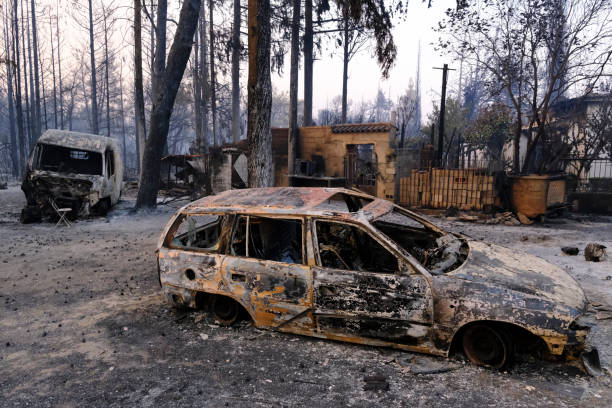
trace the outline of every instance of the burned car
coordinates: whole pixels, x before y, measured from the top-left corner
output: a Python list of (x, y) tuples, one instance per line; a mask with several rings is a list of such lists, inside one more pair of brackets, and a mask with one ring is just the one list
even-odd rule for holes
[(119, 149), (114, 139), (102, 136), (61, 130), (47, 130), (39, 138), (30, 157), (22, 185), (27, 201), (26, 207), (22, 210), (21, 221), (25, 223), (39, 221), (44, 217), (54, 217), (55, 213), (51, 204), (51, 200), (59, 207), (72, 209), (68, 214), (69, 218), (85, 217), (93, 212), (103, 215), (118, 201), (121, 193), (123, 174), (123, 166)]
[(394, 348), (443, 356), (461, 349), (473, 363), (498, 368), (508, 366), (516, 348), (541, 348), (546, 355), (577, 359), (583, 353), (588, 329), (582, 320), (588, 306), (582, 288), (567, 273), (541, 259), (442, 230), (423, 218), (390, 202), (346, 189), (322, 188), (266, 188), (233, 190), (200, 199), (181, 208), (167, 224), (158, 243), (157, 255), (160, 284), (169, 301), (177, 305), (208, 309), (221, 324), (232, 325), (242, 314), (251, 318), (255, 326), (315, 337)]

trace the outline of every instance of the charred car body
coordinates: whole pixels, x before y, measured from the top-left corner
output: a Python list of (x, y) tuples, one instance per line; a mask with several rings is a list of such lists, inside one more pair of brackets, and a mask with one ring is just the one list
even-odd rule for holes
[(268, 188), (233, 190), (198, 200), (180, 209), (168, 223), (158, 243), (159, 282), (169, 300), (178, 305), (208, 308), (222, 324), (232, 324), (244, 310), (258, 327), (329, 339), (389, 347), (446, 356), (455, 349), (462, 349), (473, 363), (500, 368), (509, 364), (515, 346), (541, 346), (548, 355), (576, 358), (583, 352), (589, 328), (580, 322), (588, 306), (582, 288), (567, 273), (541, 259), (444, 231), (421, 217), (390, 202), (345, 189), (305, 188)]
[(60, 130), (47, 130), (40, 137), (30, 156), (22, 185), (27, 201), (26, 207), (22, 210), (21, 219), (24, 223), (38, 221), (43, 217), (55, 215), (49, 200), (51, 199), (60, 207), (73, 209), (68, 215), (70, 218), (85, 217), (94, 211), (103, 215), (120, 199), (123, 175), (123, 165), (117, 143), (111, 138), (96, 135)]

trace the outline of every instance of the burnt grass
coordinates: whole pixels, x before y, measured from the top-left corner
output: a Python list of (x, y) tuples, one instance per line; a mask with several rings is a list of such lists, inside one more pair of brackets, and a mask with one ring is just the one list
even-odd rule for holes
[[(55, 228), (53, 224), (20, 225), (15, 217), (22, 199), (21, 192), (13, 188), (0, 192), (0, 307), (0, 407), (161, 406), (473, 406), (611, 406), (612, 396), (609, 377), (589, 377), (570, 366), (536, 360), (530, 356), (520, 356), (512, 370), (501, 372), (472, 366), (460, 355), (444, 359), (380, 348), (368, 347), (255, 329), (245, 320), (230, 328), (219, 326), (206, 312), (172, 309), (162, 297), (157, 279), (154, 251), (159, 235), (173, 209), (134, 214), (127, 211), (132, 202), (124, 202), (107, 217), (78, 221), (73, 228)], [(610, 355), (609, 335), (612, 320), (600, 320), (594, 332), (604, 355)], [(416, 367), (432, 367), (433, 374), (416, 374)], [(609, 293), (610, 281), (603, 282), (599, 292)]]

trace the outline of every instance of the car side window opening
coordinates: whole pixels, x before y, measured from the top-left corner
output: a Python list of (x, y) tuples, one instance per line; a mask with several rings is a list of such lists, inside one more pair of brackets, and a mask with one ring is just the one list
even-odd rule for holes
[(394, 273), (398, 271), (398, 259), (376, 240), (363, 230), (355, 226), (347, 224), (322, 221), (319, 220), (315, 223), (321, 266), (330, 268), (370, 272), (389, 273)]
[(212, 251), (217, 252), (220, 234), (222, 227), (222, 222), (224, 217), (220, 217), (216, 215), (207, 214), (205, 215), (193, 215), (185, 217), (176, 232), (172, 241), (172, 246), (179, 247)]
[(110, 177), (115, 174), (114, 173), (114, 161), (113, 152), (111, 151), (106, 151), (105, 156), (106, 165), (107, 169), (107, 173), (108, 177)]
[(231, 250), (232, 255), (243, 256), (265, 260), (297, 264), (303, 264), (302, 243), (302, 220), (267, 218), (263, 217), (243, 216), (238, 219), (232, 239)]

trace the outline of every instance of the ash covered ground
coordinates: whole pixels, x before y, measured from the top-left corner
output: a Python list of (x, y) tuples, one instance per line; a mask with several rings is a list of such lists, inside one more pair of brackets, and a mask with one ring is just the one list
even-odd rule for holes
[[(523, 356), (509, 372), (499, 372), (470, 365), (460, 356), (444, 359), (386, 349), (340, 343), (254, 329), (246, 322), (231, 328), (220, 327), (203, 312), (186, 312), (170, 308), (162, 297), (157, 279), (154, 252), (159, 233), (175, 209), (164, 206), (152, 212), (130, 213), (134, 201), (126, 197), (107, 217), (78, 221), (71, 229), (47, 223), (22, 226), (17, 219), (25, 200), (17, 184), (0, 191), (0, 313), (0, 407), (45, 406), (249, 406), (481, 406), (510, 407), (555, 406), (612, 406), (611, 377), (590, 377), (569, 366), (539, 361)], [(559, 248), (570, 245), (583, 249), (588, 242), (599, 242), (612, 250), (612, 217), (575, 216), (530, 226), (479, 225), (438, 220), (444, 227), (542, 257), (568, 271), (584, 288), (589, 298), (595, 305), (612, 306), (612, 261), (597, 263), (585, 262), (582, 252), (577, 257), (564, 256)], [(612, 362), (612, 321), (602, 314), (589, 338), (599, 349), (605, 366)]]

